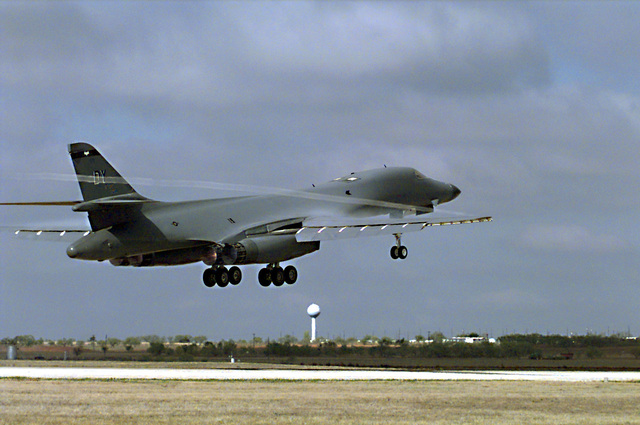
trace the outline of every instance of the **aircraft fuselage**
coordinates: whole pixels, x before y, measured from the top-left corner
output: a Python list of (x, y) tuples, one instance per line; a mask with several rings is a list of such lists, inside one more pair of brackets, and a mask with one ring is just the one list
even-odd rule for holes
[[(142, 266), (183, 264), (202, 261), (209, 265), (224, 264), (275, 263), (298, 257), (317, 250), (320, 242), (297, 242), (294, 235), (307, 217), (365, 217), (389, 214), (393, 217), (401, 217), (407, 213), (426, 213), (432, 211), (435, 205), (451, 201), (461, 192), (453, 185), (427, 178), (412, 168), (393, 167), (359, 172), (299, 192), (273, 195), (239, 197), (181, 202), (142, 202), (129, 207), (123, 221), (92, 232), (70, 245), (66, 251), (70, 258), (102, 261), (109, 260), (115, 265), (129, 265)], [(407, 211), (407, 206), (415, 206), (417, 210)]]

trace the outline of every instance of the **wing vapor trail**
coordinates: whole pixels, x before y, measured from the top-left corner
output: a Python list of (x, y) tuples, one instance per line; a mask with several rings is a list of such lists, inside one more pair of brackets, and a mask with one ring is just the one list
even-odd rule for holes
[[(227, 190), (246, 193), (251, 193), (255, 195), (276, 195), (346, 204), (405, 210), (414, 210), (424, 212), (430, 212), (431, 210), (423, 207), (389, 202), (352, 197), (345, 197), (301, 190), (294, 190), (262, 186), (194, 180), (175, 180), (129, 177), (125, 178), (119, 177), (102, 177), (102, 181), (108, 184), (129, 183), (135, 185), (180, 188), (192, 188), (214, 190)], [(16, 176), (21, 179), (28, 180), (67, 181), (94, 182), (95, 177), (91, 175), (82, 175), (58, 173), (17, 173)]]

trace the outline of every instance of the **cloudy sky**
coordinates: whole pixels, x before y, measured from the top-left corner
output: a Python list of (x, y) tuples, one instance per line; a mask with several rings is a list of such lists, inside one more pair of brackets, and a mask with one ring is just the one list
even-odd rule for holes
[[(66, 144), (81, 140), (95, 144), (125, 177), (206, 181), (298, 189), (355, 171), (389, 165), (411, 166), (436, 179), (456, 184), (463, 194), (446, 207), (469, 214), (494, 215), (493, 223), (428, 229), (402, 238), (410, 253), (403, 263), (389, 259), (390, 237), (324, 243), (320, 251), (294, 261), (301, 277), (293, 287), (263, 288), (256, 283), (257, 266), (246, 266), (241, 286), (209, 289), (200, 282), (204, 264), (167, 268), (132, 269), (72, 260), (65, 255), (66, 244), (25, 241), (0, 231), (0, 337), (28, 334), (46, 338), (192, 334), (217, 339), (275, 338), (289, 333), (299, 337), (310, 327), (305, 308), (313, 301), (323, 308), (317, 327), (323, 336), (412, 336), (438, 330), (448, 335), (473, 331), (499, 335), (510, 332), (574, 333), (628, 331), (640, 335), (640, 194), (640, 79), (640, 5), (634, 2), (120, 2), (26, 2), (0, 3), (0, 201), (79, 200), (78, 185), (66, 179), (44, 180), (42, 173), (72, 174)], [(66, 207), (28, 208), (0, 207), (2, 227), (84, 223), (85, 218)], [(145, 196), (163, 200), (187, 200), (229, 194), (155, 184), (136, 187)]]

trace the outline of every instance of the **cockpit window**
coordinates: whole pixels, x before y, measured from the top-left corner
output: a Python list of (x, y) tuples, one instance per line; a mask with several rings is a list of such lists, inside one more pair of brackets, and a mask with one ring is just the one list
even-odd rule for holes
[(423, 175), (423, 174), (416, 170), (414, 170), (415, 174), (415, 176), (416, 178), (421, 180), (426, 178), (427, 177)]
[(334, 179), (333, 181), (338, 182), (353, 182), (361, 179), (352, 175), (348, 176), (347, 176)]

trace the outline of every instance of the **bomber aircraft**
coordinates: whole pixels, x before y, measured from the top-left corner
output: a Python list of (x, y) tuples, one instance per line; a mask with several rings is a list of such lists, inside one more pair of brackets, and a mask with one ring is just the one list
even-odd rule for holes
[(264, 264), (257, 276), (261, 286), (294, 284), (299, 274), (292, 264), (283, 269), (280, 263), (317, 251), (321, 241), (368, 236), (385, 235), (396, 237), (390, 252), (392, 259), (405, 259), (409, 252), (401, 242), (401, 235), (434, 226), (492, 221), (490, 217), (447, 219), (428, 219), (426, 214), (433, 212), (435, 207), (455, 199), (461, 192), (455, 185), (434, 180), (425, 176), (413, 168), (391, 167), (352, 173), (308, 189), (259, 195), (177, 202), (161, 202), (141, 196), (92, 145), (85, 143), (72, 143), (68, 147), (84, 201), (2, 203), (2, 205), (69, 205), (73, 211), (87, 213), (90, 229), (51, 230), (31, 229), (17, 230), (16, 234), (69, 236), (75, 234), (82, 235), (66, 249), (67, 256), (74, 259), (101, 261), (108, 260), (112, 265), (140, 267), (180, 265), (201, 262), (208, 266), (202, 275), (206, 287), (236, 285), (242, 280), (241, 264)]

